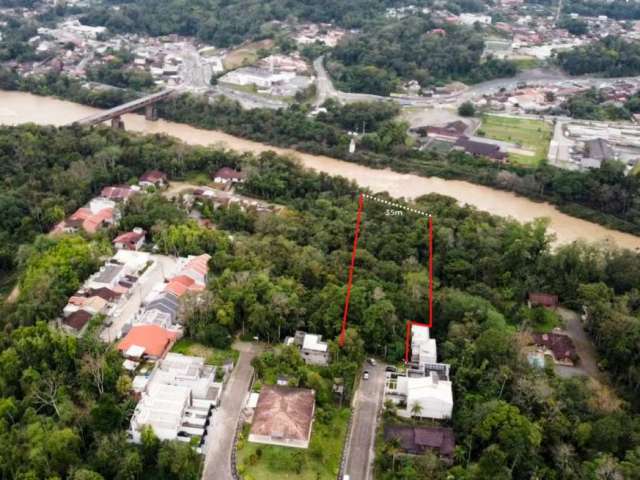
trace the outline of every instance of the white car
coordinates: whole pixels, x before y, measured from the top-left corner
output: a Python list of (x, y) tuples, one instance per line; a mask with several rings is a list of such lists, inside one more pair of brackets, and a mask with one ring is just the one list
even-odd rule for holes
[(369, 378), (369, 372), (366, 370), (365, 369), (363, 376), (364, 380), (368, 380)]

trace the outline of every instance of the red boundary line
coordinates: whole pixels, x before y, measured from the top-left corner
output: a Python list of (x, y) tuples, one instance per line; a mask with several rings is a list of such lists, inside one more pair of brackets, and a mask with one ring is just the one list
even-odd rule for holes
[[(428, 249), (429, 253), (428, 272), (428, 317), (429, 321), (427, 324), (414, 321), (407, 321), (406, 327), (405, 344), (405, 363), (408, 363), (408, 357), (411, 328), (412, 325), (422, 325), (432, 329), (433, 323), (433, 224), (432, 215), (428, 216)], [(339, 346), (343, 347), (345, 342), (346, 330), (351, 291), (353, 282), (353, 275), (355, 267), (356, 256), (361, 224), (362, 213), (364, 205), (364, 195), (360, 193), (358, 202), (358, 206), (351, 261), (349, 271), (347, 289), (340, 335), (339, 340)]]
[(357, 216), (354, 235), (354, 239), (351, 262), (349, 270), (348, 283), (341, 329), (341, 333), (339, 339), (339, 343), (340, 347), (343, 347), (345, 342), (346, 329), (349, 306), (355, 264), (357, 248), (359, 238), (361, 219), (364, 201), (362, 192), (359, 197)]

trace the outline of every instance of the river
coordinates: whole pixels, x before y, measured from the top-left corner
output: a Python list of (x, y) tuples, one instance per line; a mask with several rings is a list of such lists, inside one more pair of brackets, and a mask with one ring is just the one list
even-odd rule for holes
[[(220, 145), (240, 151), (258, 153), (270, 149), (281, 154), (295, 155), (306, 167), (333, 175), (339, 175), (355, 181), (361, 186), (368, 187), (375, 192), (387, 191), (394, 197), (414, 198), (429, 193), (437, 193), (452, 197), (462, 204), (467, 204), (491, 213), (525, 222), (546, 216), (550, 221), (549, 230), (555, 234), (557, 244), (564, 244), (580, 239), (596, 242), (606, 242), (627, 248), (640, 250), (640, 237), (614, 230), (564, 214), (548, 203), (538, 203), (511, 193), (473, 184), (469, 182), (398, 173), (387, 169), (379, 170), (323, 156), (307, 154), (263, 144), (235, 137), (221, 132), (199, 129), (187, 125), (159, 120), (154, 122), (145, 120), (142, 115), (130, 114), (123, 117), (127, 130), (144, 133), (163, 133), (176, 137), (189, 144), (200, 145)], [(38, 124), (64, 125), (99, 111), (89, 107), (48, 97), (42, 97), (27, 93), (0, 91), (0, 123), (13, 125), (30, 122)]]

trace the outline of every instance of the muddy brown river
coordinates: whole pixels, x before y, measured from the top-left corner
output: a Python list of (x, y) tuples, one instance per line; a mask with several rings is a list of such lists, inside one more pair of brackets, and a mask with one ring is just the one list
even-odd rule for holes
[[(522, 222), (527, 222), (539, 217), (547, 217), (550, 221), (549, 229), (556, 235), (558, 245), (580, 239), (596, 242), (606, 242), (630, 249), (640, 249), (640, 237), (614, 230), (564, 214), (548, 203), (537, 203), (509, 192), (502, 191), (462, 181), (442, 179), (394, 172), (390, 170), (379, 170), (327, 157), (297, 152), (239, 138), (217, 131), (199, 129), (187, 125), (159, 120), (154, 122), (145, 120), (142, 115), (130, 114), (123, 117), (127, 130), (144, 133), (164, 133), (178, 138), (188, 144), (201, 145), (219, 145), (239, 151), (258, 153), (267, 150), (296, 156), (306, 167), (333, 175), (339, 175), (355, 181), (361, 186), (368, 187), (375, 192), (387, 191), (394, 197), (414, 198), (429, 193), (438, 193), (452, 197), (462, 204), (467, 204), (500, 216), (511, 217)], [(27, 93), (0, 91), (0, 123), (13, 125), (30, 122), (43, 125), (64, 125), (99, 111), (89, 107), (48, 97), (42, 97)]]

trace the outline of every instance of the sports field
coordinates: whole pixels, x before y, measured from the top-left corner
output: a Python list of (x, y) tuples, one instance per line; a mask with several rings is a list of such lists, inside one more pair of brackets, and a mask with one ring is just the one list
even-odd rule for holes
[(478, 134), (484, 133), (484, 137), (516, 144), (520, 146), (522, 150), (528, 150), (533, 153), (529, 155), (522, 153), (509, 153), (509, 159), (512, 163), (536, 167), (547, 157), (549, 145), (552, 136), (553, 128), (550, 124), (541, 120), (499, 116), (493, 115), (484, 115)]

